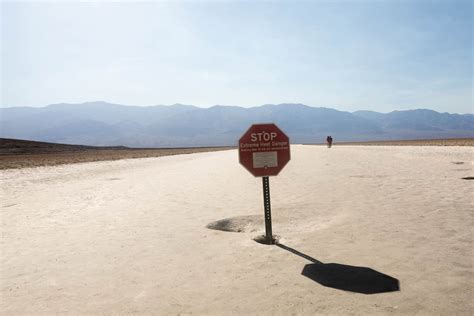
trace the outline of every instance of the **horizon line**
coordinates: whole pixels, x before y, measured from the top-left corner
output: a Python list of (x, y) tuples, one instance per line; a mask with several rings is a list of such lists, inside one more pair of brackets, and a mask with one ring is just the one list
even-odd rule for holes
[(115, 103), (101, 100), (97, 100), (95, 101), (89, 101), (78, 103), (71, 103), (67, 102), (59, 103), (54, 103), (46, 105), (34, 106), (0, 106), (0, 109), (27, 108), (45, 108), (50, 106), (65, 105), (81, 105), (98, 103), (102, 103), (112, 105), (131, 107), (153, 107), (164, 106), (168, 107), (177, 106), (186, 106), (193, 107), (199, 109), (208, 109), (216, 107), (236, 107), (244, 109), (256, 108), (266, 106), (296, 105), (300, 105), (312, 108), (321, 108), (335, 110), (341, 112), (353, 113), (362, 111), (378, 113), (383, 114), (387, 114), (395, 112), (401, 112), (421, 110), (427, 110), (442, 114), (447, 113), (447, 114), (470, 115), (474, 115), (473, 113), (440, 112), (433, 109), (427, 108), (414, 108), (403, 110), (394, 110), (387, 112), (380, 112), (372, 110), (368, 110), (362, 109), (354, 111), (348, 111), (326, 106), (318, 106), (310, 105), (302, 103), (280, 103), (276, 104), (272, 103), (268, 103), (259, 105), (249, 106), (232, 105), (222, 104), (218, 104), (207, 106), (203, 106), (188, 104), (179, 103), (169, 104), (138, 105), (124, 104)]

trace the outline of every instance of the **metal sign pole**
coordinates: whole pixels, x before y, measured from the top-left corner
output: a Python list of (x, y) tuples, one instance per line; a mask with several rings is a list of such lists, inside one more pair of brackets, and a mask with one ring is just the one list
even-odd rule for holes
[(270, 191), (269, 178), (270, 177), (266, 176), (262, 178), (263, 188), (264, 206), (265, 218), (266, 240), (269, 245), (273, 244), (272, 231), (271, 214), (270, 195)]

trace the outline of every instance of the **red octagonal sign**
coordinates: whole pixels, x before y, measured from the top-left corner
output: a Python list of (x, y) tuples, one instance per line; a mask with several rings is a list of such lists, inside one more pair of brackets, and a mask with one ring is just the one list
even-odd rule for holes
[(274, 123), (269, 124), (256, 124), (251, 126), (243, 136), (239, 139), (239, 162), (251, 173), (256, 177), (273, 176), (277, 175), (290, 160), (290, 148), (289, 139)]

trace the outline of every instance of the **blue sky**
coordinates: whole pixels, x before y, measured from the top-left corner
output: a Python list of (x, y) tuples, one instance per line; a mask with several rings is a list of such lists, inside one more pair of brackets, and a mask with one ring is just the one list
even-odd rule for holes
[(42, 106), (54, 103), (78, 103), (99, 100), (128, 105), (189, 104), (204, 107), (215, 105), (238, 105), (246, 107), (272, 103), (302, 103), (314, 106), (325, 106), (347, 111), (372, 110), (383, 112), (427, 107), (441, 112), (473, 113), (473, 72), (472, 1), (355, 1), (227, 1), (109, 2), (1, 2), (2, 39), (1, 44), (1, 106)]

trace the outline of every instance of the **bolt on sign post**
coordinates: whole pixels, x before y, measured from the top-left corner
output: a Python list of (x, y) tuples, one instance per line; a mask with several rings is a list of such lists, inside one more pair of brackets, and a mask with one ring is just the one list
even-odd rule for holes
[(239, 141), (239, 162), (252, 174), (256, 177), (262, 177), (264, 205), (265, 218), (266, 240), (267, 244), (273, 244), (271, 216), (270, 191), (269, 176), (276, 176), (290, 160), (290, 145), (288, 136), (274, 124), (254, 124), (242, 136)]

